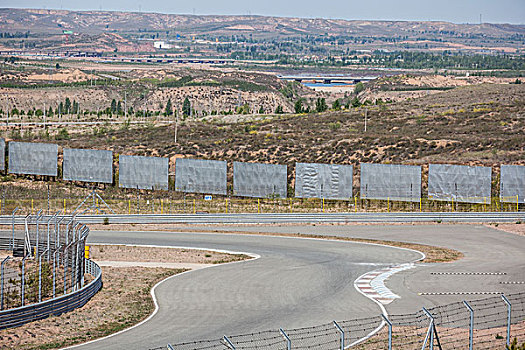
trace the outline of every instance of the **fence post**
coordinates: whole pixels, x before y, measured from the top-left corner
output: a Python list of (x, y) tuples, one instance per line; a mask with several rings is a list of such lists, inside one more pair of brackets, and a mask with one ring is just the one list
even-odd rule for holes
[(422, 348), (422, 350), (426, 348), (427, 342), (429, 345), (429, 350), (433, 350), (434, 336), (434, 319), (433, 317), (427, 309), (423, 307), (422, 309), (423, 311), (430, 320), (429, 326), (425, 338)]
[(12, 215), (12, 241), (10, 245), (11, 245), (11, 249), (13, 252), (15, 245), (15, 214), (18, 210), (19, 208), (17, 207), (13, 210)]
[(289, 337), (282, 328), (279, 328), (279, 331), (285, 340), (286, 340), (287, 344), (287, 350), (291, 350), (291, 341)]
[(340, 349), (343, 350), (344, 350), (344, 331), (336, 321), (333, 321), (333, 323), (336, 328), (340, 334)]
[[(57, 248), (53, 254), (53, 283), (52, 292), (53, 298), (55, 298), (56, 292), (56, 279), (57, 259), (56, 254), (60, 252)], [(58, 259), (60, 259), (59, 257)]]
[(234, 345), (226, 335), (225, 336), (224, 334), (223, 339), (226, 344), (231, 350), (235, 350), (235, 346)]
[(22, 265), (21, 284), (21, 306), (24, 306), (25, 298), (25, 261), (28, 255), (26, 255), (22, 260)]
[(382, 314), (382, 317), (387, 324), (388, 326), (388, 350), (392, 350), (392, 323), (388, 318), (386, 315)]
[(510, 342), (511, 324), (511, 304), (504, 294), (501, 295), (501, 296), (504, 302), (506, 303), (507, 307), (507, 329), (506, 342), (507, 346), (510, 346)]
[(2, 261), (1, 265), (1, 269), (0, 274), (1, 275), (0, 280), (0, 299), (1, 297), (0, 306), (0, 310), (3, 310), (4, 308), (4, 268), (5, 264), (10, 258), (10, 256), (8, 256)]
[(38, 298), (38, 302), (41, 302), (42, 298), (42, 271), (41, 267), (42, 263), (42, 256), (49, 250), (47, 249), (38, 257), (39, 261), (39, 268), (38, 272), (39, 280), (39, 284), (38, 288), (39, 288)]
[(463, 304), (468, 308), (470, 315), (469, 334), (469, 350), (472, 350), (473, 348), (473, 337), (474, 317), (474, 311), (467, 301), (463, 301)]

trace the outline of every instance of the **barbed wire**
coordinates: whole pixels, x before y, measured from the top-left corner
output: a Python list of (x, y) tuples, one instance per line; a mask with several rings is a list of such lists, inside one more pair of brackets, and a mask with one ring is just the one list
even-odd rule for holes
[[(467, 349), (471, 340), (476, 349), (490, 349), (499, 348), (504, 349), (507, 342), (507, 327), (510, 327), (510, 337), (523, 341), (525, 337), (525, 292), (506, 295), (511, 305), (511, 323), (508, 325), (508, 308), (501, 295), (464, 302), (458, 302), (434, 307), (427, 310), (433, 319), (434, 328), (430, 327), (432, 318), (422, 310), (409, 314), (389, 315), (388, 319), (392, 324), (392, 336), (391, 340), (393, 349), (421, 349), (425, 341), (428, 331), (435, 329), (434, 346), (440, 344), (443, 349)], [(381, 316), (336, 322), (344, 332), (343, 340), (345, 348), (362, 349), (388, 349), (389, 337), (388, 326)], [(304, 349), (335, 350), (341, 349), (341, 334), (333, 322), (322, 325), (282, 330), (290, 340), (291, 348)], [(279, 329), (232, 336), (227, 336), (236, 349), (268, 349), (287, 350), (287, 341)], [(221, 349), (231, 349), (222, 339), (171, 345), (173, 349), (192, 350)], [(467, 304), (472, 310), (472, 326), (471, 323), (471, 312)]]

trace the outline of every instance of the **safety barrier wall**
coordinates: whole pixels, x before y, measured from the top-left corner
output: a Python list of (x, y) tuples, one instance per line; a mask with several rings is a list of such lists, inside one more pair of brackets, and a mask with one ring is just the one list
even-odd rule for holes
[[(428, 198), (432, 200), (484, 204), (491, 204), (492, 175), (491, 168), (441, 164), (429, 164)], [(393, 201), (418, 202), (422, 196), (421, 166), (391, 164), (374, 164), (360, 163), (361, 177), (360, 198)], [(316, 198), (348, 200), (353, 197), (353, 167), (348, 165), (305, 163), (296, 163), (295, 193), (297, 198)], [(241, 197), (270, 198), (288, 198), (287, 165), (233, 162), (233, 195)], [(223, 161), (213, 161), (193, 159), (180, 159), (175, 170), (175, 190), (181, 192), (228, 195), (228, 186), (226, 182), (227, 163)], [(121, 188), (160, 190), (169, 190), (169, 158), (122, 155), (116, 155), (119, 159), (118, 183)], [(112, 171), (113, 155), (111, 151), (72, 149), (65, 148), (62, 167), (64, 180), (94, 183), (109, 183), (116, 182)], [(54, 144), (18, 142), (9, 142), (7, 146), (9, 157), (9, 173), (48, 176), (58, 176), (58, 146)], [(525, 204), (525, 166), (513, 165), (501, 165), (500, 202)], [(0, 138), (0, 149), (3, 159), (0, 169), (5, 168), (5, 141)]]

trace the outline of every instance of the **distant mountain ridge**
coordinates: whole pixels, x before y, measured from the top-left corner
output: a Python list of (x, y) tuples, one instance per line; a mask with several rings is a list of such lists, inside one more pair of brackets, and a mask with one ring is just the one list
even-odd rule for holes
[(423, 34), (460, 37), (470, 35), (505, 38), (516, 37), (521, 41), (525, 35), (525, 25), (501, 24), (457, 24), (448, 22), (426, 21), (375, 21), (311, 18), (274, 17), (270, 16), (212, 15), (187, 15), (113, 11), (84, 11), (2, 8), (0, 12), (0, 31), (30, 31), (34, 33), (60, 33), (65, 30), (91, 34), (97, 34), (109, 31), (119, 33), (143, 31), (160, 31), (164, 30), (175, 31), (182, 34), (192, 34), (233, 35), (237, 33), (253, 34), (255, 36), (291, 36), (305, 34), (317, 35), (382, 36), (411, 36)]

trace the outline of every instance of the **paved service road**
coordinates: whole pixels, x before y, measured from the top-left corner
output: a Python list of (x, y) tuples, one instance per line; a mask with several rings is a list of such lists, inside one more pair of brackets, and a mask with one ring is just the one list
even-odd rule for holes
[(158, 313), (149, 321), (138, 327), (109, 338), (78, 347), (82, 349), (146, 349), (174, 343), (204, 339), (216, 339), (225, 334), (230, 335), (270, 329), (301, 327), (329, 322), (377, 315), (381, 312), (378, 306), (355, 290), (353, 282), (361, 274), (385, 265), (414, 261), (422, 256), (417, 252), (389, 247), (348, 242), (246, 235), (152, 232), (94, 232), (89, 234), (89, 243), (114, 243), (147, 244), (209, 248), (254, 253), (260, 255), (259, 259), (240, 263), (228, 264), (200, 270), (174, 277), (159, 285), (156, 291), (160, 308)]

